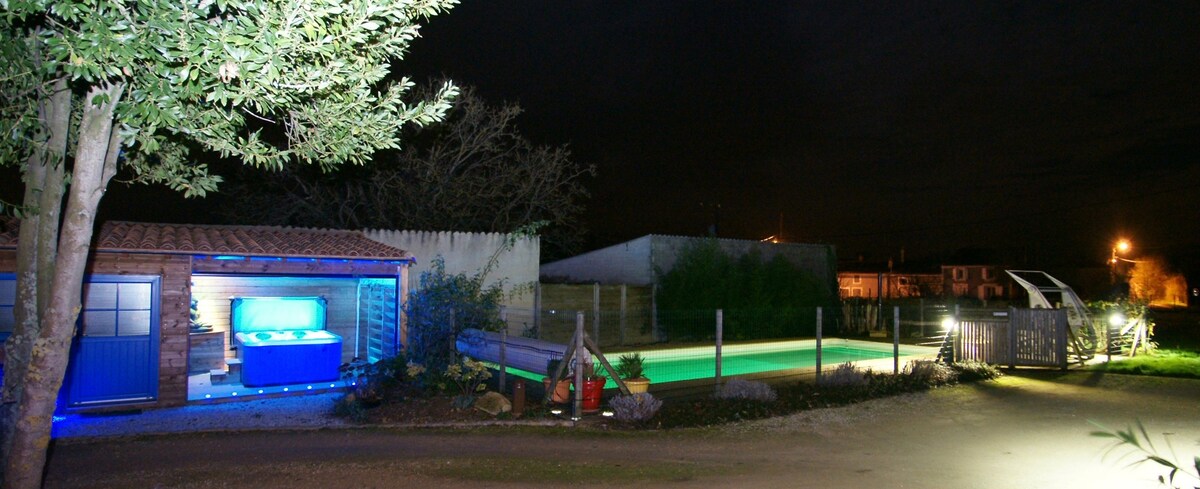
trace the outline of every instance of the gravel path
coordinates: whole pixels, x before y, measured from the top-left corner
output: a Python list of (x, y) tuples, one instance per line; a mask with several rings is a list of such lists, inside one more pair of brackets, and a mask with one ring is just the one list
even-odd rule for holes
[(332, 415), (332, 405), (343, 393), (328, 393), (247, 401), (189, 405), (180, 407), (149, 410), (139, 412), (106, 414), (73, 414), (55, 420), (52, 435), (56, 440), (89, 437), (111, 437), (184, 432), (199, 432), (262, 429), (308, 429), (347, 425), (345, 421)]
[[(1117, 429), (1142, 420), (1156, 443), (1167, 441), (1185, 458), (1200, 452), (1199, 406), (1200, 381), (1088, 373), (1029, 372), (1003, 379), (875, 400), (838, 408), (807, 411), (795, 415), (713, 428), (649, 432), (620, 432), (540, 430), (418, 430), (406, 429), (258, 431), (204, 435), (81, 440), (56, 446), (48, 465), (47, 488), (137, 487), (290, 489), (336, 487), (411, 487), (425, 489), (472, 487), (518, 488), (575, 486), (616, 487), (669, 485), (676, 488), (881, 487), (1024, 489), (1033, 487), (1152, 488), (1161, 472), (1151, 465), (1127, 466), (1133, 459), (1108, 451), (1109, 441), (1089, 436), (1095, 422)], [(329, 427), (325, 407), (315, 397), (270, 400), (270, 414), (286, 427)], [(270, 420), (262, 404), (248, 403), (218, 426), (196, 409), (228, 406), (190, 406), (173, 428), (206, 426), (210, 429), (261, 427)], [(147, 414), (126, 417), (140, 432), (167, 431), (167, 426), (153, 430)], [(279, 401), (312, 401), (310, 410), (285, 408)], [(108, 416), (109, 429), (127, 429), (112, 425), (123, 417)]]

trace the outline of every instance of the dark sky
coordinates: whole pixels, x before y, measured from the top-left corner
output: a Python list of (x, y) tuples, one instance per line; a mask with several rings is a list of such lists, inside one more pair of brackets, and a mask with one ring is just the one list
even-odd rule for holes
[[(755, 239), (778, 234), (781, 217), (786, 240), (833, 243), (844, 258), (864, 253), (881, 261), (905, 248), (909, 257), (939, 257), (963, 247), (996, 249), (1005, 257), (1102, 264), (1117, 236), (1131, 237), (1139, 253), (1160, 253), (1185, 262), (1200, 263), (1200, 37), (1200, 2), (1011, 2), (581, 1), (468, 1), (431, 21), (396, 72), (422, 79), (441, 74), (476, 87), (487, 100), (517, 102), (527, 110), (518, 123), (524, 135), (542, 144), (569, 144), (578, 160), (598, 167), (587, 214), (593, 248), (651, 233), (705, 235), (720, 204), (719, 235)], [(104, 218), (208, 222), (202, 206), (190, 215), (163, 218), (146, 212), (186, 208), (167, 190), (150, 197), (115, 187), (106, 198)]]
[(578, 160), (598, 166), (588, 218), (596, 247), (649, 233), (702, 235), (714, 220), (711, 204), (720, 203), (720, 236), (757, 239), (778, 233), (781, 214), (787, 240), (834, 243), (844, 257), (862, 252), (884, 259), (904, 246), (911, 257), (969, 247), (993, 248), (1026, 256), (1104, 262), (1112, 239), (1129, 235), (1143, 252), (1171, 251), (1200, 242), (1200, 212), (1196, 211), (1200, 177), (1200, 4), (1194, 2), (983, 3), (977, 2), (762, 2), (468, 1), (427, 25), (402, 69), (420, 76), (442, 73), (479, 89), (484, 98), (519, 102), (527, 111), (518, 124), (529, 138), (548, 144), (569, 143)]

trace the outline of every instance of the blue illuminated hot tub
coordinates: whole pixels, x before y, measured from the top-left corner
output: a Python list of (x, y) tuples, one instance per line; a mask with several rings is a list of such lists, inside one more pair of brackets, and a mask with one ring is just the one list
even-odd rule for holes
[(233, 340), (242, 364), (241, 378), (244, 386), (251, 387), (331, 381), (338, 379), (341, 361), (342, 339), (339, 335), (324, 330), (326, 305), (322, 297), (247, 297), (233, 299), (231, 306), (231, 321), (234, 332)]
[(342, 337), (324, 330), (294, 330), (290, 331), (260, 332), (251, 333), (243, 332), (235, 334), (238, 345), (238, 354), (242, 362), (242, 381), (245, 386), (250, 387), (330, 381), (338, 379), (342, 344)]

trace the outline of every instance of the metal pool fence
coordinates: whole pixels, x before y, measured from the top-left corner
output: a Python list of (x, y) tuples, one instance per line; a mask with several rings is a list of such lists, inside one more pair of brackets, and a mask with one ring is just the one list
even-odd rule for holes
[[(535, 380), (545, 375), (545, 359), (561, 359), (566, 346), (580, 330), (600, 348), (611, 363), (617, 365), (622, 354), (637, 352), (645, 359), (645, 375), (656, 383), (695, 382), (720, 385), (723, 377), (736, 376), (765, 380), (802, 375), (820, 377), (821, 371), (848, 362), (880, 371), (899, 372), (909, 358), (935, 358), (942, 336), (932, 336), (925, 342), (905, 337), (895, 328), (885, 337), (842, 340), (837, 316), (830, 318), (821, 307), (768, 310), (661, 311), (656, 315), (659, 328), (651, 329), (633, 325), (628, 311), (623, 315), (616, 311), (543, 311), (535, 328), (521, 327), (523, 334), (513, 335), (513, 324), (530, 324), (531, 311), (505, 310), (505, 317), (511, 328), (503, 334), (483, 334), (473, 339), (474, 345), (459, 344), (470, 356), (521, 369), (516, 374)], [(572, 367), (593, 358), (567, 360)]]

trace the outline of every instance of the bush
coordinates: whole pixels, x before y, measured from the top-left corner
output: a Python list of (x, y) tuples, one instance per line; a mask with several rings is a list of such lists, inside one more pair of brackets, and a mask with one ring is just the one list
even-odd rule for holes
[(431, 377), (438, 377), (451, 365), (458, 362), (455, 343), (463, 330), (469, 328), (491, 331), (499, 330), (503, 325), (499, 317), (500, 302), (504, 298), (500, 284), (482, 287), (483, 273), (472, 277), (461, 274), (446, 274), (444, 260), (440, 256), (433, 259), (430, 270), (421, 273), (419, 288), (410, 293), (405, 309), (409, 319), (408, 359), (425, 367)]
[(613, 409), (614, 417), (619, 421), (631, 424), (642, 424), (650, 420), (662, 406), (662, 401), (656, 399), (649, 393), (641, 393), (625, 396), (618, 396), (612, 399), (609, 405)]
[(964, 362), (956, 362), (949, 365), (950, 368), (957, 372), (957, 380), (961, 382), (965, 382), (981, 380), (991, 380), (1003, 375), (995, 366), (985, 363), (977, 361), (966, 361)]
[(333, 412), (334, 416), (347, 418), (356, 423), (362, 423), (368, 421), (367, 408), (355, 392), (349, 392), (335, 402)]
[(716, 394), (715, 397), (719, 399), (741, 399), (764, 402), (774, 402), (777, 398), (777, 394), (770, 386), (763, 382), (749, 381), (741, 379), (731, 379), (722, 386)]
[(919, 386), (930, 387), (947, 384), (953, 382), (957, 379), (958, 375), (956, 371), (948, 366), (931, 360), (918, 360), (909, 363), (905, 368), (903, 374), (908, 377), (909, 382), (915, 386)]
[(834, 370), (828, 373), (822, 373), (821, 380), (821, 386), (836, 387), (862, 387), (867, 385), (867, 378), (863, 373), (855, 369), (851, 362), (846, 362), (837, 366)]

